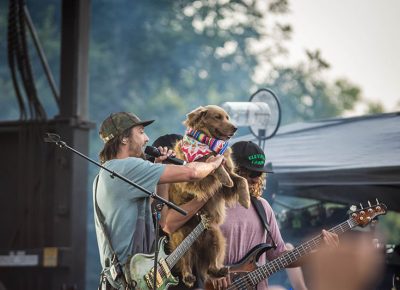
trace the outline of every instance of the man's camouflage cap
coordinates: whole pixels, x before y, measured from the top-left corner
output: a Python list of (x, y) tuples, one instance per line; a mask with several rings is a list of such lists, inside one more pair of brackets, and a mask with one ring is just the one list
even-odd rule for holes
[(109, 116), (105, 119), (101, 125), (99, 132), (100, 137), (105, 143), (124, 132), (125, 130), (135, 126), (141, 125), (146, 126), (154, 122), (154, 120), (142, 121), (135, 115), (131, 113), (127, 112), (117, 112), (119, 113), (114, 113)]

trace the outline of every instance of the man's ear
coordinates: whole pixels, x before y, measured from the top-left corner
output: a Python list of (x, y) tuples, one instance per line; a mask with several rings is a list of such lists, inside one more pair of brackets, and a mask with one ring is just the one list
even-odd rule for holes
[(122, 144), (126, 145), (128, 142), (128, 138), (123, 138), (121, 142), (122, 142)]
[(201, 119), (201, 118), (205, 116), (207, 112), (207, 108), (200, 106), (186, 115), (187, 118), (186, 119), (183, 123), (186, 127), (192, 127), (196, 124), (198, 124)]

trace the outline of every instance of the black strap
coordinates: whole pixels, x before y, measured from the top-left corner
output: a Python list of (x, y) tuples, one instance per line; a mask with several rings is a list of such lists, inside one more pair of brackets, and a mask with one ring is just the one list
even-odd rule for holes
[(272, 241), (273, 247), (276, 248), (276, 245), (274, 240), (271, 234), (269, 224), (264, 207), (259, 199), (253, 196), (251, 196), (251, 202), (256, 210), (257, 213), (262, 223), (264, 228), (267, 233), (267, 237), (269, 235)]
[(260, 200), (257, 198), (253, 196), (251, 196), (251, 201), (256, 210), (257, 213), (263, 225), (263, 226), (267, 232), (267, 233), (270, 232), (269, 224), (267, 218), (264, 208)]

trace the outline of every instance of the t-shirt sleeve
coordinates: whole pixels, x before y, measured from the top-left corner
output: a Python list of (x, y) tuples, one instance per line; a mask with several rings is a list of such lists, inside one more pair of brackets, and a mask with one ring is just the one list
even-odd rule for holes
[[(271, 207), (267, 201), (265, 199), (261, 198), (261, 202), (265, 210), (269, 224), (271, 233), (271, 235), (277, 247), (276, 249), (272, 249), (269, 251), (267, 251), (267, 254), (268, 260), (272, 260), (276, 258), (286, 251), (285, 244), (281, 235), (275, 215)], [(267, 236), (267, 242), (272, 244), (271, 237)]]
[[(154, 163), (138, 158), (131, 157), (129, 158), (123, 159), (124, 176), (130, 180), (136, 183), (150, 192), (154, 192), (157, 185), (161, 176), (165, 169), (165, 164)], [(144, 192), (140, 190), (130, 190), (126, 192), (132, 195), (131, 198), (147, 197), (149, 195)], [(133, 185), (129, 185), (129, 189), (132, 189)]]

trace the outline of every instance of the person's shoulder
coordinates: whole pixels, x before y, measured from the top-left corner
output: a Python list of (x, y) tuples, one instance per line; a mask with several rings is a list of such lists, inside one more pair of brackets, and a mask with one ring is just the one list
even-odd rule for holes
[(269, 210), (271, 209), (272, 211), (272, 208), (268, 201), (262, 197), (258, 197), (260, 198), (257, 198), (262, 204), (264, 208)]
[(131, 162), (140, 163), (146, 162), (150, 163), (150, 162), (141, 158), (133, 157), (125, 157), (127, 158), (117, 159), (112, 159), (105, 162), (106, 166), (108, 163), (109, 165), (118, 164), (133, 163)]
[(129, 171), (133, 169), (140, 170), (162, 170), (165, 166), (164, 164), (158, 163), (153, 163), (147, 160), (141, 158), (133, 157), (126, 157), (128, 158), (118, 159), (114, 159), (106, 162), (105, 165), (110, 169), (115, 170), (119, 169), (120, 170), (129, 170)]

